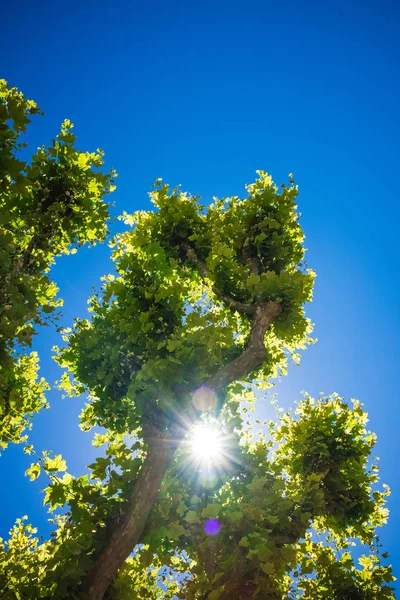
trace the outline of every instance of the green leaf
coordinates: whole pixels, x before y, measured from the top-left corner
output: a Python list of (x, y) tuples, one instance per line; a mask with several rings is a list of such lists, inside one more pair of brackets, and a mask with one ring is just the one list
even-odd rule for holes
[(282, 557), (285, 562), (291, 563), (295, 561), (296, 559), (296, 551), (294, 548), (288, 547), (283, 547), (280, 551)]
[(261, 562), (268, 562), (268, 560), (271, 556), (273, 553), (269, 548), (261, 546), (257, 546), (257, 555)]
[(30, 479), (30, 481), (32, 481), (36, 480), (39, 476), (41, 471), (41, 467), (39, 463), (32, 463), (30, 467), (26, 470), (25, 475), (29, 475)]
[(226, 516), (227, 520), (232, 523), (237, 524), (241, 521), (244, 515), (243, 516), (243, 512), (239, 511), (231, 511), (233, 512), (228, 512)]
[(169, 527), (167, 533), (170, 539), (174, 540), (178, 540), (180, 536), (184, 535), (185, 534), (185, 530), (183, 526), (177, 523), (172, 523)]
[(189, 524), (200, 523), (200, 520), (198, 514), (195, 512), (197, 511), (189, 510), (185, 516), (185, 519)]
[(55, 481), (43, 491), (45, 491), (44, 505), (49, 504), (50, 511), (54, 510), (58, 507), (64, 505), (67, 500), (68, 493), (67, 486), (62, 482)]
[(270, 575), (275, 572), (275, 567), (273, 563), (267, 562), (263, 563), (261, 563), (260, 566), (261, 569), (265, 574)]
[(67, 467), (66, 461), (63, 459), (61, 454), (60, 454), (58, 455), (57, 455), (53, 458), (46, 457), (44, 469), (49, 472), (66, 471)]
[(182, 501), (181, 501), (178, 506), (177, 509), (177, 514), (181, 517), (182, 517), (187, 509), (186, 504)]
[(111, 457), (98, 457), (94, 463), (87, 466), (92, 472), (92, 477), (101, 480), (105, 479), (106, 475), (106, 470), (110, 465), (111, 461)]
[(219, 504), (209, 504), (204, 508), (203, 509), (201, 514), (203, 518), (208, 519), (212, 519), (217, 517), (220, 511), (221, 507)]
[(200, 503), (201, 501), (201, 500), (198, 496), (194, 495), (190, 497), (190, 503), (195, 505)]

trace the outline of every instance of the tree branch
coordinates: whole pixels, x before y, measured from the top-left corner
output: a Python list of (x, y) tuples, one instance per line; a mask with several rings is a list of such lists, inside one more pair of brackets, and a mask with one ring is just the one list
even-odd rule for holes
[(274, 320), (281, 312), (281, 305), (277, 302), (268, 302), (255, 305), (255, 315), (247, 346), (243, 353), (238, 357), (220, 369), (206, 381), (206, 385), (217, 391), (221, 390), (232, 382), (245, 376), (262, 364), (265, 360), (266, 356), (266, 352), (264, 340), (266, 332), (269, 327)]
[(258, 256), (256, 255), (252, 255), (250, 246), (245, 246), (242, 254), (245, 261), (248, 265), (250, 268), (252, 274), (259, 275), (260, 265), (260, 261)]
[[(224, 302), (231, 308), (239, 312), (243, 312), (249, 314), (255, 314), (256, 308), (256, 304), (251, 304), (243, 303), (239, 301), (235, 300), (224, 294), (220, 292), (217, 292), (214, 288), (214, 292), (218, 298)], [(188, 259), (196, 266), (201, 277), (204, 280), (209, 277), (208, 271), (206, 266), (204, 262), (199, 259), (194, 249), (186, 243), (181, 245), (185, 251)]]

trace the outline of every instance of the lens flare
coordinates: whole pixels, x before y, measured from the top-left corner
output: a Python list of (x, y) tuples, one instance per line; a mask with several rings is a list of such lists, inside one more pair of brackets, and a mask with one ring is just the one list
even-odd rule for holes
[(196, 390), (193, 395), (193, 403), (196, 409), (201, 412), (206, 412), (210, 410), (215, 408), (217, 404), (217, 395), (215, 391), (211, 388), (205, 385), (203, 385)]
[(218, 519), (208, 519), (204, 524), (204, 530), (207, 535), (213, 536), (218, 534), (221, 528), (221, 525)]
[(190, 441), (191, 453), (199, 462), (207, 464), (212, 463), (217, 463), (222, 459), (223, 453), (223, 435), (220, 429), (216, 425), (208, 423), (202, 423), (195, 426)]
[(238, 462), (238, 456), (236, 450), (237, 443), (234, 435), (228, 431), (224, 423), (212, 417), (206, 417), (196, 423), (187, 424), (186, 431), (185, 441), (182, 447), (185, 453), (185, 457), (181, 464), (184, 471), (192, 474), (192, 477), (197, 479), (197, 483), (200, 487), (208, 489), (213, 489), (223, 477), (234, 469), (234, 465)]

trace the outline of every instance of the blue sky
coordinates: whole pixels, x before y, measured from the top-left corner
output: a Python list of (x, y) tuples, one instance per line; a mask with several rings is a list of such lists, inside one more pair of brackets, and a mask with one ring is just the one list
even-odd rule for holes
[[(276, 385), (280, 404), (290, 407), (303, 389), (313, 394), (334, 392), (363, 401), (370, 415), (370, 427), (380, 438), (375, 452), (380, 457), (381, 479), (392, 487), (390, 523), (380, 536), (399, 574), (400, 482), (398, 471), (398, 380), (400, 319), (398, 305), (398, 223), (400, 215), (397, 186), (400, 128), (399, 107), (400, 9), (393, 1), (275, 2), (250, 0), (242, 2), (113, 1), (53, 3), (46, 0), (40, 3), (8, 2), (3, 12), (3, 26), (0, 41), (0, 75), (36, 101), (46, 113), (30, 127), (29, 140), (33, 147), (50, 141), (65, 117), (75, 123), (79, 147), (84, 150), (105, 149), (107, 167), (115, 167), (119, 174), (115, 213), (149, 208), (147, 193), (156, 175), (210, 201), (213, 196), (244, 194), (244, 184), (253, 180), (256, 168), (269, 171), (278, 184), (292, 171), (300, 188), (300, 206), (310, 266), (317, 271), (315, 298), (307, 313), (315, 322), (319, 342), (303, 355), (302, 364)], [(31, 438), (38, 450), (51, 449), (64, 455), (72, 472), (79, 475), (95, 455), (89, 436), (77, 428), (81, 400), (63, 400), (56, 390), (49, 394), (51, 408), (36, 417)], [(0, 472), (4, 491), (0, 496), (0, 536), (6, 536), (16, 517), (26, 514), (45, 536), (50, 530), (42, 504), (43, 478), (32, 484), (22, 474), (31, 461), (18, 447), (10, 447), (0, 459)], [(74, 317), (86, 315), (86, 300), (101, 276), (111, 270), (108, 246), (98, 247), (58, 260), (53, 272), (65, 302), (63, 324), (70, 325)], [(42, 373), (53, 382), (61, 373), (50, 357), (52, 345), (60, 342), (57, 332), (46, 329), (34, 341), (42, 360)], [(258, 410), (260, 417), (270, 413), (266, 401)]]

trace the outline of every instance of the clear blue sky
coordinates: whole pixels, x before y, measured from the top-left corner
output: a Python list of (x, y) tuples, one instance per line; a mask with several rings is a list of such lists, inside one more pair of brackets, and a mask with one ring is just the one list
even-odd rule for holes
[[(400, 497), (398, 429), (399, 316), (398, 285), (399, 244), (398, 225), (400, 214), (398, 192), (400, 122), (399, 118), (400, 6), (388, 1), (306, 1), (186, 2), (150, 0), (104, 2), (9, 2), (4, 5), (0, 55), (0, 75), (37, 101), (46, 114), (31, 126), (30, 140), (34, 146), (49, 142), (64, 118), (73, 120), (81, 149), (104, 148), (107, 166), (120, 172), (115, 213), (150, 207), (146, 194), (156, 176), (210, 200), (213, 195), (240, 195), (244, 184), (253, 180), (255, 169), (266, 169), (279, 184), (292, 171), (299, 186), (309, 264), (318, 272), (314, 302), (308, 309), (319, 341), (276, 387), (281, 404), (289, 407), (303, 389), (315, 394), (321, 391), (361, 399), (370, 414), (370, 426), (379, 436), (376, 454), (380, 456), (382, 480), (392, 487), (390, 522), (380, 537), (391, 554), (396, 573), (400, 574), (398, 535), (400, 528)], [(51, 409), (36, 416), (32, 439), (38, 449), (51, 449), (64, 455), (73, 474), (79, 474), (95, 455), (89, 437), (77, 429), (81, 400), (62, 400), (58, 391), (50, 392)], [(42, 505), (43, 478), (32, 484), (22, 474), (31, 461), (18, 447), (10, 447), (0, 459), (2, 490), (0, 497), (0, 535), (5, 536), (16, 517), (26, 514), (45, 536), (50, 531)], [(63, 324), (86, 314), (86, 300), (100, 276), (111, 269), (106, 245), (60, 259), (53, 271), (65, 302)], [(54, 330), (43, 330), (34, 343), (42, 358), (42, 372), (51, 382), (61, 374), (50, 358), (52, 345), (60, 341)], [(267, 403), (258, 412), (267, 414)]]

